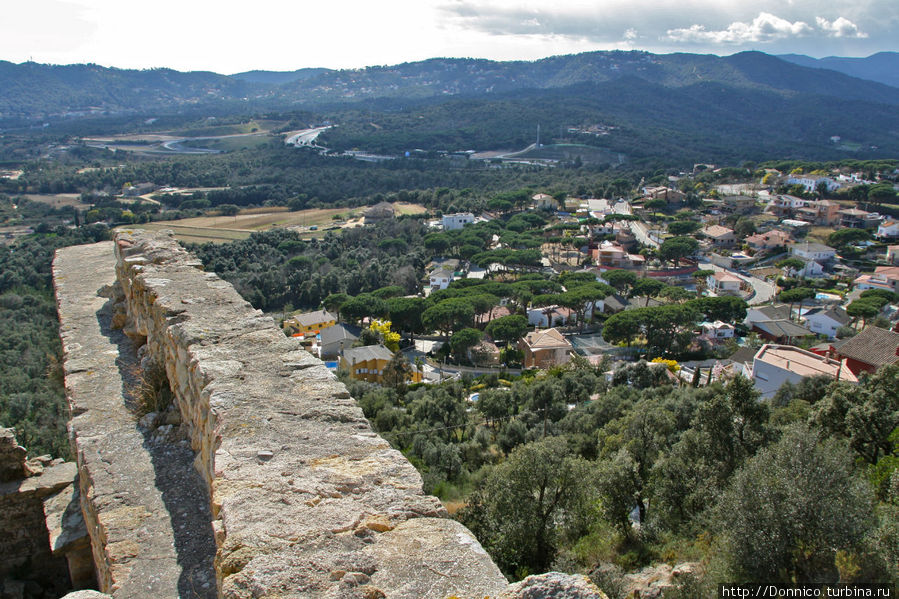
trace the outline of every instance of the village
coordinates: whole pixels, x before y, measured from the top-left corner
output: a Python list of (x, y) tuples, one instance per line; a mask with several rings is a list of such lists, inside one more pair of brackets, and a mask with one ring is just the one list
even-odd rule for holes
[[(310, 351), (346, 377), (385, 385), (435, 383), (451, 378), (532, 373), (564, 366), (573, 360), (585, 360), (611, 380), (617, 367), (640, 360), (663, 364), (672, 383), (699, 387), (740, 374), (752, 381), (762, 398), (772, 398), (783, 385), (818, 375), (855, 384), (863, 374), (899, 361), (899, 220), (892, 215), (896, 193), (890, 182), (868, 180), (862, 172), (781, 173), (769, 168), (760, 180), (702, 188), (693, 176), (709, 166), (699, 164), (694, 172), (668, 177), (668, 184), (642, 186), (632, 198), (578, 198), (536, 192), (523, 203), (492, 201), (487, 212), (443, 213), (427, 222), (432, 231), (423, 242), (433, 255), (420, 293), (410, 296), (398, 288), (385, 288), (366, 295), (327, 297), (319, 311), (294, 313), (282, 323), (286, 334), (302, 338)], [(365, 211), (366, 226), (396, 217), (386, 201)], [(863, 197), (854, 188), (871, 190)]]

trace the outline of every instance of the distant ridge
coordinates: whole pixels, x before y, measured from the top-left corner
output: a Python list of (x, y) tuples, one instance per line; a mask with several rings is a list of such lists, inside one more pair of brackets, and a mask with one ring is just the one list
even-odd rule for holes
[(327, 73), (332, 71), (331, 69), (321, 68), (304, 68), (293, 71), (279, 71), (253, 70), (230, 75), (231, 78), (253, 83), (257, 83), (279, 85), (296, 81), (302, 81), (321, 74)]
[(782, 59), (807, 68), (827, 69), (840, 72), (858, 78), (873, 81), (899, 88), (899, 52), (880, 52), (864, 58), (840, 57), (828, 57), (817, 59), (805, 55), (789, 54), (778, 56)]

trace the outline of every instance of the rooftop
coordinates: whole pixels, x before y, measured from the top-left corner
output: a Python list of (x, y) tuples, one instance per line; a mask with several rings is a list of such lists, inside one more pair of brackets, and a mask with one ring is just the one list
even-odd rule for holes
[(838, 306), (834, 307), (822, 308), (814, 308), (805, 312), (803, 316), (806, 318), (813, 316), (820, 315), (825, 316), (843, 325), (848, 325), (851, 319), (844, 309)]
[(838, 351), (842, 357), (849, 358), (876, 367), (899, 362), (899, 333), (873, 326), (869, 326), (841, 346)]
[(772, 365), (804, 377), (822, 375), (831, 377), (838, 380), (853, 382), (857, 382), (857, 378), (845, 365), (840, 362), (793, 346), (783, 345), (766, 344), (760, 348), (754, 358), (754, 362), (761, 362)]
[(796, 338), (816, 335), (812, 331), (789, 320), (770, 320), (766, 321), (756, 321), (753, 326), (775, 338)]
[(722, 271), (718, 271), (712, 276), (716, 281), (723, 282), (742, 282), (741, 278), (726, 272)]
[(336, 317), (325, 310), (318, 310), (318, 311), (296, 314), (290, 317), (301, 326), (310, 326), (333, 320), (336, 320)]
[(856, 208), (847, 209), (839, 210), (838, 213), (843, 215), (850, 216), (864, 217), (871, 213)]
[(805, 241), (807, 242), (795, 243), (791, 246), (794, 250), (796, 249), (805, 251), (810, 252), (835, 252), (835, 249), (823, 244), (810, 242)]
[(390, 361), (393, 357), (393, 353), (384, 346), (380, 345), (374, 345), (351, 348), (344, 350), (343, 358), (350, 363), (362, 362), (372, 360), (385, 360)]
[(734, 234), (734, 231), (732, 229), (719, 225), (712, 225), (703, 229), (702, 228), (702, 233), (710, 237), (716, 238)]
[(785, 304), (779, 304), (753, 308), (751, 309), (758, 313), (763, 318), (755, 318), (754, 321), (769, 320), (788, 320), (791, 316), (790, 306)]
[(454, 274), (453, 270), (446, 266), (442, 265), (435, 268), (427, 275), (431, 278), (438, 277), (447, 277), (452, 278)]
[(747, 237), (746, 241), (751, 243), (755, 242), (756, 243), (774, 240), (790, 240), (791, 238), (790, 234), (779, 230), (774, 230), (764, 233), (760, 233)]
[(525, 343), (532, 349), (553, 349), (566, 348), (570, 349), (572, 347), (569, 341), (555, 328), (549, 328), (551, 329), (533, 331), (526, 334), (524, 337)]
[(758, 350), (750, 347), (741, 347), (733, 354), (726, 359), (730, 360), (733, 363), (738, 363), (740, 364), (752, 362)]
[(323, 329), (320, 334), (321, 338), (321, 344), (325, 345), (342, 341), (355, 341), (361, 333), (361, 327), (343, 324), (337, 324), (337, 325)]

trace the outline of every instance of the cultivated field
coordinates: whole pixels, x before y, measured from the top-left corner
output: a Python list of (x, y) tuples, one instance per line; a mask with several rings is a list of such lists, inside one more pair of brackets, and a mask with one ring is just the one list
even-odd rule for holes
[[(171, 229), (179, 241), (202, 243), (208, 242), (223, 243), (248, 238), (251, 233), (278, 227), (291, 228), (298, 231), (303, 237), (309, 238), (323, 236), (325, 228), (362, 226), (362, 215), (365, 208), (335, 208), (313, 209), (291, 212), (285, 207), (269, 208), (264, 207), (245, 210), (234, 216), (208, 216), (136, 225), (132, 227), (153, 230)], [(422, 206), (413, 204), (399, 203), (393, 204), (398, 214), (421, 214), (427, 210)]]

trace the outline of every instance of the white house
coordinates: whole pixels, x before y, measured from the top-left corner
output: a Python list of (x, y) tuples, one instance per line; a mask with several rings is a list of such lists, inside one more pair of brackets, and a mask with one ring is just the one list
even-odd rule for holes
[(831, 339), (835, 339), (838, 327), (847, 326), (851, 319), (846, 312), (840, 306), (836, 307), (822, 308), (814, 308), (807, 311), (802, 315), (805, 321), (806, 326), (814, 333), (826, 336)]
[(798, 269), (790, 268), (786, 269), (790, 276), (797, 277), (813, 278), (824, 277), (824, 268), (820, 263), (813, 260), (804, 260), (804, 266)]
[(531, 197), (535, 209), (550, 209), (554, 210), (559, 208), (559, 204), (557, 200), (550, 195), (543, 193), (538, 193)]
[(576, 316), (574, 312), (567, 308), (553, 305), (544, 307), (530, 308), (527, 311), (529, 325), (545, 328), (562, 326), (574, 320)]
[(473, 223), (475, 219), (474, 215), (471, 213), (457, 213), (453, 214), (445, 214), (442, 218), (442, 222), (444, 230), (451, 230), (462, 229), (467, 224)]
[(807, 261), (815, 261), (821, 263), (832, 260), (836, 255), (835, 249), (825, 245), (806, 241), (793, 244), (790, 249), (792, 255)]
[(893, 220), (888, 220), (883, 222), (878, 226), (877, 233), (877, 237), (882, 238), (891, 238), (889, 239), (899, 238), (899, 221)]
[(453, 271), (441, 266), (434, 269), (429, 275), (429, 281), (432, 289), (446, 289), (451, 281), (455, 280)]
[(808, 376), (824, 375), (836, 380), (858, 383), (858, 380), (845, 363), (829, 358), (789, 345), (764, 344), (759, 350), (753, 360), (751, 378), (764, 399), (771, 398), (785, 382), (797, 383)]
[(703, 322), (699, 324), (703, 331), (702, 337), (714, 341), (733, 338), (735, 333), (735, 327), (732, 325), (719, 320), (712, 322)]
[(786, 179), (785, 183), (788, 185), (793, 185), (798, 184), (803, 186), (808, 191), (816, 191), (817, 187), (820, 183), (825, 183), (827, 191), (831, 192), (841, 187), (841, 183), (829, 177), (823, 177), (806, 175), (806, 176), (798, 175), (800, 176), (791, 176)]
[(738, 277), (722, 271), (717, 271), (713, 274), (708, 276), (707, 281), (708, 289), (718, 294), (738, 294), (743, 280)]

